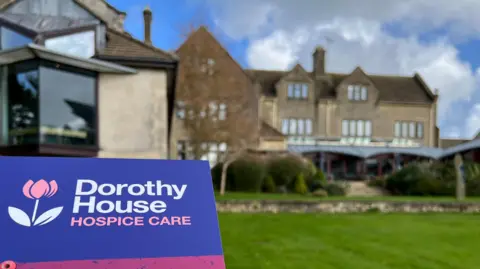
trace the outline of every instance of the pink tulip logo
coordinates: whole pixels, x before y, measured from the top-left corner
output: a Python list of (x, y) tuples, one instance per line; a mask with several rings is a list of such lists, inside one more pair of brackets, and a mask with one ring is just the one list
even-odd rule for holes
[(55, 180), (48, 182), (43, 179), (36, 182), (31, 180), (27, 181), (23, 188), (23, 192), (24, 196), (35, 201), (33, 212), (30, 218), (27, 213), (17, 208), (13, 207), (9, 207), (8, 210), (10, 217), (18, 224), (29, 227), (33, 225), (34, 226), (41, 226), (46, 224), (52, 221), (59, 216), (64, 207), (58, 207), (51, 209), (47, 211), (42, 214), (37, 218), (37, 213), (39, 202), (41, 198), (49, 198), (56, 194), (58, 190), (58, 186)]

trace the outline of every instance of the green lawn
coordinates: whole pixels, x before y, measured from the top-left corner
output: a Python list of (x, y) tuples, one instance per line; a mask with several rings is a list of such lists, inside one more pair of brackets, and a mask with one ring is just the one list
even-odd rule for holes
[[(398, 196), (362, 197), (327, 197), (323, 198), (306, 195), (290, 194), (278, 194), (256, 193), (245, 193), (232, 192), (230, 193), (226, 193), (223, 197), (216, 193), (216, 201), (227, 200), (303, 200), (309, 201), (342, 200), (374, 200), (397, 201), (455, 201), (455, 197), (429, 197)], [(467, 197), (465, 201), (470, 202), (480, 202), (480, 197)]]
[(383, 214), (327, 215), (301, 214), (221, 214), (219, 216), (227, 269), (382, 269), (471, 269), (480, 268), (480, 256), (477, 251), (480, 240), (480, 215), (452, 214)]

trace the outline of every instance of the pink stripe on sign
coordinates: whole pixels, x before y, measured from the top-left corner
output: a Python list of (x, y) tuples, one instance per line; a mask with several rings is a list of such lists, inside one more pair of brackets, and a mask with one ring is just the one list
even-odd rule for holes
[(48, 262), (28, 263), (18, 264), (16, 269), (135, 269), (139, 268), (150, 269), (225, 269), (224, 259), (223, 255), (216, 255), (214, 256), (203, 256), (181, 257), (157, 258), (131, 259), (117, 259), (95, 260), (82, 260), (66, 261)]

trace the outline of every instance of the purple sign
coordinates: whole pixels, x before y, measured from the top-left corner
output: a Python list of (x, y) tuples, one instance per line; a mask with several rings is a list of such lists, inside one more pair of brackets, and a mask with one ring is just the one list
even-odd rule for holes
[(0, 268), (21, 269), (53, 269), (57, 268), (82, 269), (110, 268), (121, 269), (139, 268), (154, 269), (221, 269), (225, 268), (209, 166), (207, 161), (142, 160), (82, 158), (66, 158), (0, 157), (0, 189), (2, 193), (0, 201), (0, 223), (2, 238), (7, 243), (0, 246)]

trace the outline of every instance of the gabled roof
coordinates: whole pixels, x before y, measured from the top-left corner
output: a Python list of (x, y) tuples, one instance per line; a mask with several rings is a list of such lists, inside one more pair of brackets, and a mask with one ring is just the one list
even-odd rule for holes
[(124, 57), (141, 59), (160, 60), (172, 62), (175, 62), (177, 59), (176, 55), (162, 50), (138, 40), (134, 38), (127, 33), (117, 31), (112, 29), (107, 29), (107, 44), (106, 48), (97, 55), (99, 58), (116, 57), (120, 58)]
[[(435, 98), (423, 82), (418, 79), (418, 75), (410, 77), (397, 76), (379, 75), (371, 75), (367, 74), (379, 91), (379, 101), (397, 103), (432, 103)], [(275, 96), (276, 94), (275, 84), (289, 72), (287, 71), (265, 70), (246, 70), (251, 76), (255, 80), (262, 86), (263, 94), (267, 96)], [(316, 87), (317, 95), (320, 99), (332, 99), (336, 96), (335, 89), (349, 74), (327, 73), (326, 75), (332, 83), (327, 88), (323, 88), (321, 83), (317, 83)], [(309, 73), (313, 80), (315, 77), (313, 73)]]

